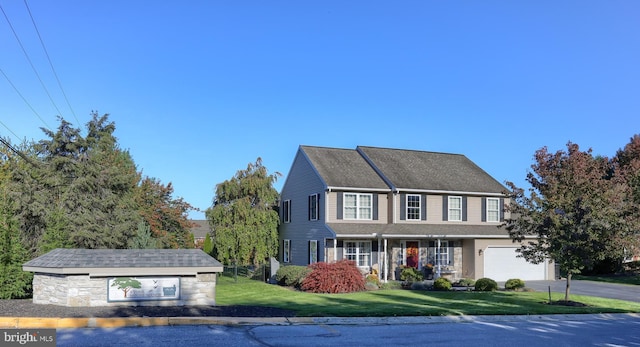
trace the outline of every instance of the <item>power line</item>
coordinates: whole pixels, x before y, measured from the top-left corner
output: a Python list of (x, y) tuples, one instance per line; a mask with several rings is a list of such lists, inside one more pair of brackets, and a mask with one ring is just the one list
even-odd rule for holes
[(37, 163), (20, 151), (12, 146), (11, 144), (2, 137), (0, 135), (0, 143), (1, 143), (5, 146), (11, 151), (15, 153), (30, 164), (36, 167), (38, 167)]
[(1, 124), (11, 133), (15, 136), (18, 141), (20, 141), (20, 139), (18, 135), (14, 132), (5, 124), (0, 119), (0, 124)]
[(0, 67), (0, 73), (4, 76), (7, 81), (32, 111), (46, 126), (48, 129), (52, 129), (51, 128), (31, 105), (28, 101), (20, 92)]
[(0, 10), (3, 14), (13, 33), (26, 58), (35, 74), (40, 82), (41, 86), (45, 91), (49, 99), (60, 116), (62, 116), (62, 113), (57, 106), (39, 74), (36, 69), (27, 52), (17, 34), (6, 13), (0, 4)]
[(58, 85), (73, 116), (80, 126), (80, 122), (77, 117), (71, 105), (63, 88), (60, 80), (57, 74), (44, 43), (28, 5), (27, 0), (23, 0), (26, 7), (30, 17), (33, 25), (37, 34), (42, 47), (58, 84)]

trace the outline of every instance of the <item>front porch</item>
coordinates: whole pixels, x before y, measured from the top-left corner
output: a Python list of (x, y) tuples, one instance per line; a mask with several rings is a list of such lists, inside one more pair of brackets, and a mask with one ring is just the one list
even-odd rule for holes
[(460, 239), (414, 238), (410, 239), (392, 238), (365, 239), (359, 238), (339, 238), (325, 240), (325, 261), (336, 261), (340, 259), (352, 259), (364, 273), (376, 273), (384, 283), (390, 280), (400, 280), (400, 271), (406, 267), (413, 267), (423, 273), (425, 279), (432, 280), (443, 276), (453, 281), (466, 277), (474, 277), (466, 269), (463, 262), (463, 247), (474, 247), (468, 240)]

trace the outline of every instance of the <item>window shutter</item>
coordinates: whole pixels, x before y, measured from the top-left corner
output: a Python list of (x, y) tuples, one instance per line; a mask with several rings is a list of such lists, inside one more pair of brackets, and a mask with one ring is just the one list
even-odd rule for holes
[(442, 219), (443, 221), (447, 221), (448, 219), (448, 196), (444, 195), (443, 198), (443, 212)]
[(485, 197), (484, 196), (481, 200), (481, 220), (482, 222), (486, 222), (487, 220), (486, 210), (487, 206), (487, 198)]
[(400, 220), (406, 220), (406, 194), (402, 193), (401, 195), (400, 193)]
[(500, 210), (499, 211), (500, 217), (499, 217), (501, 222), (505, 221), (504, 220), (504, 198), (500, 198), (499, 206)]
[(337, 195), (337, 219), (343, 219), (343, 192), (338, 192)]
[(464, 196), (462, 198), (462, 221), (467, 221), (467, 198), (468, 197)]
[(308, 220), (311, 220), (312, 208), (311, 210), (312, 204), (312, 197), (310, 194), (308, 197)]
[(454, 265), (454, 248), (455, 243), (453, 241), (449, 241), (448, 253), (449, 259), (449, 265)]
[(372, 216), (373, 220), (378, 220), (378, 201), (379, 195), (376, 193), (374, 193), (372, 197)]
[(420, 199), (421, 199), (420, 203), (421, 213), (421, 220), (427, 220), (427, 196), (426, 194), (422, 194)]

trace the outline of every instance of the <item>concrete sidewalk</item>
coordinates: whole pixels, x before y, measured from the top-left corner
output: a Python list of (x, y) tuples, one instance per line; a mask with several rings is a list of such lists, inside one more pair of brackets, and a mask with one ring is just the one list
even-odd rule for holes
[(352, 317), (348, 318), (334, 317), (194, 317), (139, 317), (117, 318), (52, 318), (30, 317), (0, 317), (0, 328), (8, 329), (45, 328), (61, 329), (68, 328), (110, 328), (133, 327), (196, 325), (254, 326), (259, 325), (365, 325), (369, 326), (380, 325), (395, 325), (455, 323), (492, 322), (525, 321), (579, 321), (596, 319), (613, 320), (629, 317), (640, 318), (640, 314), (630, 313), (628, 314), (569, 314), (547, 315), (514, 315), (470, 316), (418, 316), (396, 317)]

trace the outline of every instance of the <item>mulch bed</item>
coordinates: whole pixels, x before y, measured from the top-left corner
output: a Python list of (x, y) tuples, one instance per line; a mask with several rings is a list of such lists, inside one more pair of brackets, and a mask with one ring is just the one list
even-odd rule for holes
[(553, 301), (549, 304), (554, 305), (570, 306), (575, 307), (585, 307), (589, 306), (583, 303), (572, 301), (559, 300), (557, 301)]
[(205, 317), (209, 316), (216, 317), (292, 317), (296, 314), (292, 311), (271, 307), (249, 306), (185, 306), (179, 307), (169, 306), (105, 307), (68, 307), (53, 305), (34, 304), (30, 298), (23, 300), (0, 300), (0, 317), (54, 317), (71, 318), (94, 317), (98, 318), (121, 317)]

